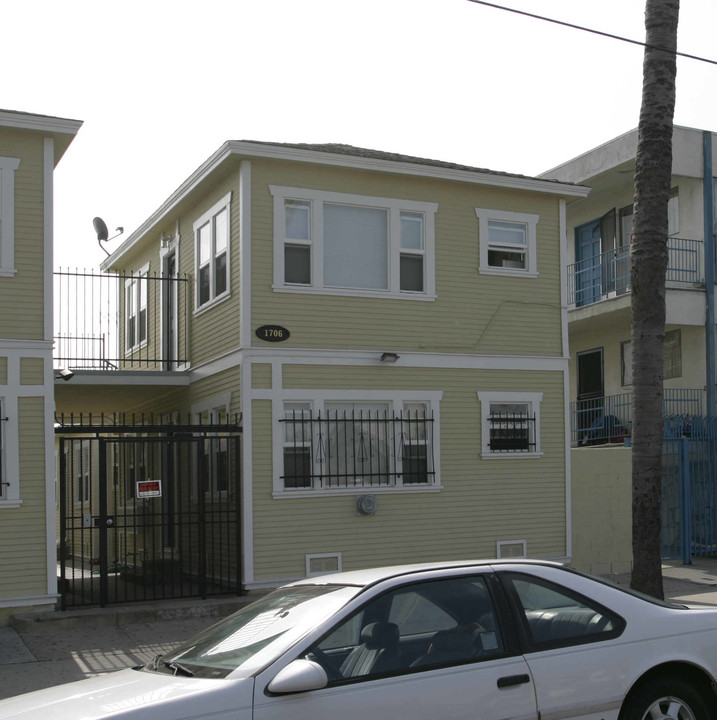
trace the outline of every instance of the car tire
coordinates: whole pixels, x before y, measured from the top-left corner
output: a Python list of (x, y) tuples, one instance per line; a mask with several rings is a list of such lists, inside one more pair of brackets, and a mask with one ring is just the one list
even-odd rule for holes
[(628, 697), (619, 715), (619, 720), (712, 720), (713, 714), (703, 691), (698, 685), (680, 677), (661, 675), (649, 679), (638, 685)]

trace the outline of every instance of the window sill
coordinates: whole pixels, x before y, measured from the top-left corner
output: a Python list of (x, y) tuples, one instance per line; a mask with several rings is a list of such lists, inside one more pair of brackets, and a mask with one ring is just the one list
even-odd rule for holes
[(207, 302), (200, 306), (194, 308), (194, 316), (198, 316), (220, 304), (231, 297), (231, 293), (228, 291)]
[(352, 496), (368, 494), (376, 495), (383, 494), (401, 494), (434, 493), (440, 492), (445, 488), (440, 484), (432, 484), (434, 485), (380, 487), (358, 486), (348, 488), (304, 489), (278, 490), (273, 492), (273, 500), (290, 499), (314, 497), (347, 496)]
[(538, 278), (538, 272), (536, 271), (523, 270), (506, 268), (482, 267), (478, 269), (480, 274), (502, 276), (529, 278)]
[(0, 277), (13, 277), (17, 274), (17, 270), (13, 268), (0, 268)]
[(438, 296), (418, 293), (403, 292), (399, 293), (387, 291), (353, 289), (331, 288), (319, 288), (295, 286), (283, 286), (273, 285), (272, 288), (275, 292), (296, 294), (319, 295), (341, 296), (350, 297), (364, 297), (396, 300), (427, 301), (432, 302), (436, 300)]
[(485, 460), (511, 460), (534, 459), (543, 457), (544, 453), (540, 452), (529, 452), (531, 453), (517, 452), (487, 453), (483, 451), (481, 458)]
[(0, 509), (12, 509), (21, 507), (24, 502), (20, 499), (8, 499), (6, 500), (0, 500)]

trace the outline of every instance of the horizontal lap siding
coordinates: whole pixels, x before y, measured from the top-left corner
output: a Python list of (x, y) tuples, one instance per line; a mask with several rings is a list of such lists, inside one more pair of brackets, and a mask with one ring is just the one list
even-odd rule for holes
[[(561, 339), (559, 240), (559, 201), (543, 194), (337, 168), (300, 167), (253, 161), (252, 257), (253, 261), (252, 314), (254, 327), (264, 324), (283, 324), (293, 333), (284, 347), (374, 348), (384, 346), (394, 350), (491, 354), (561, 355)], [(273, 292), (273, 199), (268, 188), (274, 184), (439, 203), (436, 219), (436, 301), (427, 301)], [(479, 248), (476, 206), (538, 214), (538, 277), (533, 279), (479, 274)]]
[(22, 308), (22, 312), (4, 312), (0, 314), (0, 337), (24, 339), (43, 339), (44, 327), (44, 190), (43, 186), (44, 168), (44, 142), (41, 134), (34, 135), (3, 129), (0, 133), (0, 155), (20, 158), (21, 162), (15, 173), (15, 240), (14, 247), (16, 276), (7, 278), (0, 278), (0, 307)]
[(0, 572), (0, 598), (44, 594), (47, 590), (45, 480), (45, 450), (44, 429), (45, 417), (44, 402), (42, 398), (19, 398), (20, 491), (23, 503), (20, 507), (0, 510), (0, 545), (3, 549), (3, 560)]
[[(284, 367), (284, 387), (310, 388), (443, 390), (440, 412), (442, 492), (418, 494), (377, 494), (378, 508), (375, 516), (356, 516), (355, 496), (372, 490), (358, 488), (347, 495), (278, 500), (272, 499), (270, 402), (253, 401), (254, 454), (254, 531), (256, 580), (303, 576), (305, 553), (342, 552), (345, 569), (379, 564), (495, 555), (498, 540), (527, 540), (531, 556), (556, 557), (565, 554), (565, 474), (563, 376), (560, 372), (506, 372), (494, 371), (399, 369), (379, 374), (375, 369), (293, 366)], [(541, 408), (541, 442), (543, 457), (536, 459), (482, 460), (481, 454), (479, 390), (506, 390), (545, 393)]]
[[(218, 183), (204, 196), (203, 200), (183, 215), (180, 224), (182, 238), (180, 264), (180, 272), (190, 274), (193, 280), (188, 307), (191, 325), (190, 340), (190, 353), (193, 367), (239, 347), (240, 337), (240, 260), (239, 246), (240, 212), (238, 174), (233, 174)], [(193, 223), (219, 201), (231, 191), (230, 231), (231, 235), (230, 260), (229, 297), (199, 314), (194, 313), (197, 276), (194, 253)]]
[(190, 405), (197, 405), (230, 392), (231, 398), (229, 409), (230, 414), (238, 414), (240, 410), (240, 367), (238, 366), (193, 383), (190, 389)]

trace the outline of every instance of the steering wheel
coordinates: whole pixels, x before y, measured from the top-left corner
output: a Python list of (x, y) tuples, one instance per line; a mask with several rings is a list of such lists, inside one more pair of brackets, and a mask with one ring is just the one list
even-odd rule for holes
[(325, 671), (330, 682), (333, 681), (342, 679), (343, 677), (339, 669), (336, 665), (333, 659), (328, 656), (324, 651), (317, 647), (313, 647), (307, 655), (307, 659), (313, 660), (319, 664)]

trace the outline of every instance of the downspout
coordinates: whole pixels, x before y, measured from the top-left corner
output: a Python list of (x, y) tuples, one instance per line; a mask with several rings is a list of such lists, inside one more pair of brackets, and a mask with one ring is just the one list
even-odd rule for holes
[(711, 416), (717, 414), (717, 407), (715, 399), (716, 385), (715, 355), (716, 349), (715, 302), (714, 224), (713, 205), (712, 133), (708, 131), (703, 131), (703, 170), (704, 246), (706, 301), (706, 320), (705, 324), (706, 358), (706, 384), (707, 414)]

